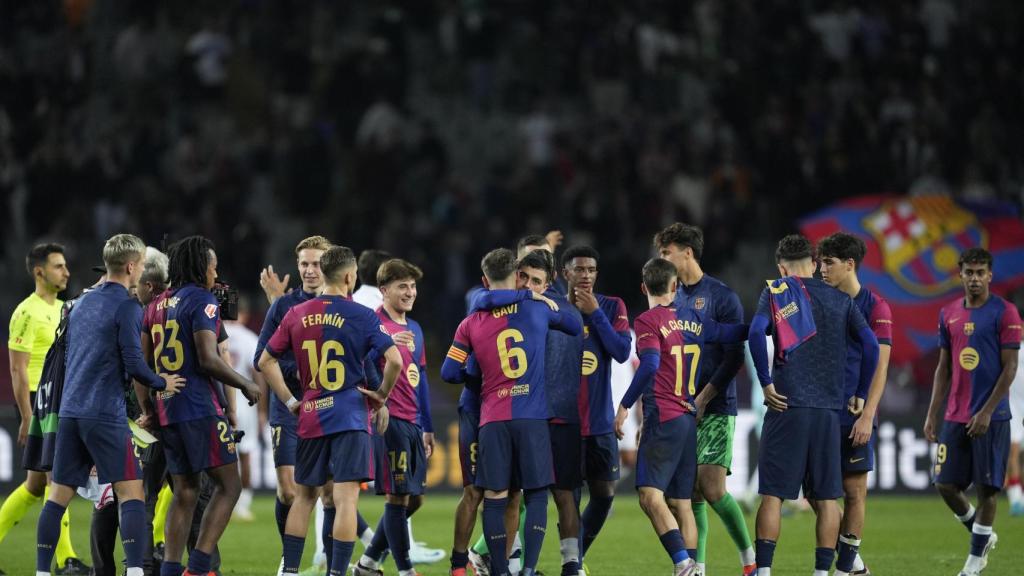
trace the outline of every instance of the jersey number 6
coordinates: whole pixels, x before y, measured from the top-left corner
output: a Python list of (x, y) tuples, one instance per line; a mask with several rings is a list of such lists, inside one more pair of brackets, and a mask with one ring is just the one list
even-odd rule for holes
[[(521, 332), (516, 329), (505, 329), (498, 334), (497, 339), (497, 347), (502, 371), (507, 378), (512, 379), (516, 379), (522, 376), (527, 370), (527, 359), (525, 351), (521, 348), (513, 347), (508, 345), (508, 339), (514, 343), (523, 342), (524, 338)], [(512, 362), (513, 357), (516, 365), (513, 369)]]

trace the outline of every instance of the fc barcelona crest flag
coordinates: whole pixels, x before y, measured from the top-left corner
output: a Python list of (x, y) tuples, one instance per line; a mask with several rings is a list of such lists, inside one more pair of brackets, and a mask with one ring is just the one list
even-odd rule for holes
[(936, 323), (940, 308), (962, 292), (957, 268), (959, 254), (967, 248), (981, 247), (990, 251), (995, 259), (992, 292), (1003, 295), (1024, 284), (1024, 230), (1018, 210), (1011, 204), (999, 202), (980, 203), (957, 200), (947, 196), (918, 196), (914, 197), (875, 195), (856, 198), (841, 202), (804, 218), (800, 223), (801, 231), (814, 242), (834, 232), (844, 232), (858, 236), (867, 243), (867, 254), (859, 272), (861, 283), (884, 297), (893, 308), (894, 324), (893, 360), (899, 362), (912, 361), (936, 346)]

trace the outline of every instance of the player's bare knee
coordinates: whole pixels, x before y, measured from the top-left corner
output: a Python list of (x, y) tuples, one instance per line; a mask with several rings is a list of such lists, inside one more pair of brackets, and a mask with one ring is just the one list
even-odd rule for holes
[(45, 492), (47, 484), (47, 478), (45, 474), (34, 471), (29, 471), (24, 484), (27, 491), (35, 497), (41, 497)]
[(659, 493), (649, 490), (641, 490), (639, 493), (639, 503), (642, 510), (648, 515), (659, 506), (665, 504), (663, 496)]
[(408, 498), (407, 511), (407, 515), (411, 516), (417, 511), (421, 508), (424, 500), (423, 495), (410, 495)]
[(477, 509), (483, 500), (483, 492), (474, 486), (465, 486), (463, 492), (463, 501), (473, 509)]
[(935, 486), (938, 492), (945, 497), (954, 497), (962, 492), (961, 488), (957, 485), (945, 483), (936, 483)]

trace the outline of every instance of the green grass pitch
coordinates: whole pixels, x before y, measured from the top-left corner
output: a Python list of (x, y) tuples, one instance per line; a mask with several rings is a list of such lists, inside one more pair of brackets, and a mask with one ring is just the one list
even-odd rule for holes
[[(954, 575), (961, 568), (969, 547), (969, 535), (952, 516), (936, 494), (910, 498), (869, 497), (867, 523), (863, 554), (874, 574), (883, 576)], [(671, 565), (637, 503), (635, 495), (631, 491), (618, 497), (612, 515), (586, 560), (593, 576), (671, 574)], [(273, 575), (279, 563), (280, 545), (275, 528), (272, 497), (257, 497), (253, 506), (257, 521), (249, 523), (231, 522), (221, 542), (224, 575)], [(774, 574), (811, 574), (813, 567), (813, 513), (797, 513), (783, 519), (781, 540), (775, 557)], [(458, 498), (448, 495), (428, 495), (424, 508), (414, 517), (415, 538), (447, 551), (451, 548), (453, 510)], [(34, 507), (23, 522), (14, 528), (0, 547), (0, 567), (10, 576), (34, 575), (35, 520), (40, 508)], [(1001, 539), (984, 574), (1005, 575), (1015, 573), (1013, 560), (1024, 559), (1021, 546), (1024, 541), (1024, 518), (1010, 518), (1003, 499), (995, 528)], [(708, 575), (739, 575), (738, 555), (714, 513), (709, 511), (711, 531), (709, 539)], [(72, 525), (75, 550), (88, 562), (89, 504), (77, 498), (72, 508)], [(559, 556), (554, 507), (551, 503), (548, 534), (539, 567), (550, 576), (559, 574)], [(363, 493), (360, 509), (372, 524), (379, 518), (384, 499)], [(422, 576), (447, 575), (447, 559), (438, 564), (416, 566)], [(305, 568), (313, 551), (312, 539), (307, 540)], [(392, 561), (385, 566), (385, 574), (397, 574)], [(753, 515), (749, 515), (748, 526), (753, 529)]]

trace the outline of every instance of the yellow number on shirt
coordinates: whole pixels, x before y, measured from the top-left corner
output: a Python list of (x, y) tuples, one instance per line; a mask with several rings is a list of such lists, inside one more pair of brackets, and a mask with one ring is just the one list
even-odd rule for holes
[(947, 447), (944, 443), (938, 445), (937, 456), (937, 460), (938, 464), (944, 464), (947, 458)]
[[(151, 327), (151, 336), (155, 343), (154, 358), (154, 369), (159, 370), (161, 365), (168, 371), (177, 371), (182, 367), (184, 360), (183, 345), (178, 338), (179, 328), (178, 322), (174, 319), (165, 321), (165, 325), (156, 324)], [(169, 350), (173, 351), (173, 360), (163, 353)]]
[[(511, 339), (513, 343), (523, 342), (524, 338), (521, 332), (515, 329), (505, 329), (497, 336), (497, 347), (502, 370), (505, 376), (511, 379), (516, 379), (522, 376), (527, 370), (527, 359), (525, 351), (522, 348), (512, 347), (507, 344), (507, 340)], [(513, 369), (512, 362), (513, 357), (516, 365)]]
[(217, 421), (217, 427), (219, 434), (219, 438), (221, 442), (226, 444), (231, 442), (231, 438), (230, 438), (228, 433), (229, 427), (227, 423), (223, 421)]
[(684, 355), (691, 355), (689, 366), (688, 392), (691, 397), (696, 393), (696, 375), (700, 357), (700, 346), (696, 344), (690, 344), (683, 346), (676, 345), (672, 347), (670, 351), (676, 360), (676, 375), (675, 388), (674, 392), (676, 396), (682, 396), (684, 374), (683, 376)]
[[(318, 355), (317, 340), (304, 340), (301, 347), (307, 352), (308, 363), (311, 373), (311, 380), (308, 385), (308, 389), (316, 389), (318, 385), (329, 391), (334, 391), (341, 388), (345, 380), (345, 368), (343, 363), (338, 357), (345, 355), (344, 346), (339, 342), (330, 339), (322, 343)], [(332, 354), (336, 355), (333, 359), (328, 357)]]

